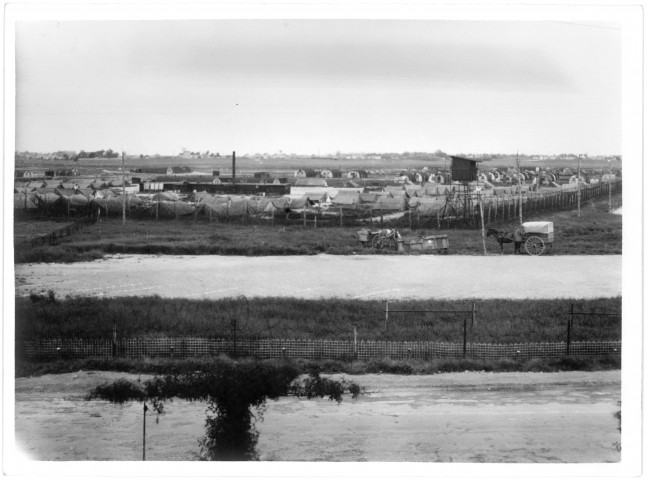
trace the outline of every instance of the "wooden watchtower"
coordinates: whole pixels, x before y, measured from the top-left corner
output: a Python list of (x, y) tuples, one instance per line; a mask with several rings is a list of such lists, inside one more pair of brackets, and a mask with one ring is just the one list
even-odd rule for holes
[(457, 181), (462, 184), (463, 196), (463, 219), (466, 221), (471, 218), (473, 219), (473, 215), (470, 215), (472, 207), (472, 200), (469, 191), (469, 183), (477, 181), (479, 172), (478, 165), (482, 160), (471, 159), (457, 156), (449, 156), (452, 160), (451, 169), (452, 181)]

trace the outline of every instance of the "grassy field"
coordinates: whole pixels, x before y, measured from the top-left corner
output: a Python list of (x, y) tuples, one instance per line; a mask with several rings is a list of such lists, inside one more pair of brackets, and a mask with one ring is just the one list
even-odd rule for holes
[[(291, 157), (261, 159), (243, 155), (239, 152), (236, 158), (236, 168), (239, 173), (265, 171), (269, 172), (284, 171), (293, 172), (301, 168), (321, 169), (325, 168), (338, 169), (345, 171), (353, 169), (382, 169), (395, 171), (412, 168), (421, 169), (425, 167), (432, 169), (447, 168), (451, 167), (451, 159), (437, 156), (431, 153), (418, 158), (410, 155), (403, 155), (392, 158), (385, 154), (379, 159), (342, 159), (303, 155)], [(209, 173), (216, 169), (229, 175), (232, 165), (231, 152), (222, 152), (222, 156), (218, 157), (185, 159), (177, 156), (163, 156), (152, 158), (126, 157), (126, 169), (148, 167), (188, 166), (197, 171)], [(32, 167), (41, 169), (68, 168), (78, 168), (83, 173), (100, 173), (102, 169), (117, 170), (121, 165), (121, 158), (108, 158), (82, 159), (78, 162), (25, 160), (17, 162), (18, 168)], [(522, 154), (520, 160), (523, 168), (545, 167), (556, 168), (577, 168), (578, 160), (551, 159), (540, 161), (531, 161)], [(494, 155), (491, 160), (484, 161), (481, 168), (485, 170), (495, 168), (516, 166), (516, 156), (500, 157)], [(607, 169), (609, 165), (606, 159), (580, 159), (582, 169)], [(613, 169), (622, 169), (622, 162), (614, 160), (611, 165)]]
[[(16, 341), (45, 338), (111, 338), (114, 324), (119, 338), (148, 337), (176, 337), (187, 336), (217, 338), (230, 338), (233, 334), (231, 322), (235, 320), (238, 338), (351, 339), (356, 327), (359, 340), (430, 341), (462, 342), (463, 319), (468, 318), (468, 341), (477, 343), (565, 342), (567, 315), (573, 302), (578, 312), (617, 313), (621, 311), (621, 298), (585, 300), (476, 300), (476, 314), (474, 324), (469, 314), (449, 314), (391, 313), (385, 332), (385, 302), (369, 300), (305, 300), (285, 298), (251, 298), (248, 303), (239, 298), (216, 300), (163, 299), (159, 297), (89, 298), (84, 297), (60, 299), (34, 295), (27, 298), (16, 298)], [(604, 341), (621, 339), (621, 322), (618, 317), (580, 316), (573, 322), (572, 341)], [(389, 310), (472, 310), (472, 301), (427, 300), (390, 302)]]
[[(32, 247), (16, 241), (15, 263), (42, 262), (68, 262), (93, 260), (107, 254), (121, 253), (142, 254), (205, 254), (258, 256), (263, 255), (311, 255), (321, 253), (344, 255), (397, 253), (372, 250), (358, 245), (356, 233), (359, 227), (335, 227), (317, 228), (298, 226), (251, 225), (187, 220), (145, 221), (128, 220), (125, 227), (120, 219), (108, 219), (61, 240), (60, 245)], [(589, 205), (583, 209), (579, 218), (575, 211), (556, 212), (523, 219), (527, 221), (554, 221), (555, 241), (549, 255), (622, 254), (622, 216), (610, 214), (603, 210)], [(480, 230), (444, 230), (399, 228), (403, 237), (421, 235), (448, 235), (449, 254), (470, 255), (483, 255)], [(489, 237), (486, 241), (489, 254), (500, 254), (499, 245)], [(16, 223), (16, 236), (28, 228), (31, 222)], [(515, 223), (508, 223), (496, 227), (513, 230)], [(511, 254), (514, 248), (509, 243), (505, 248), (506, 253)]]

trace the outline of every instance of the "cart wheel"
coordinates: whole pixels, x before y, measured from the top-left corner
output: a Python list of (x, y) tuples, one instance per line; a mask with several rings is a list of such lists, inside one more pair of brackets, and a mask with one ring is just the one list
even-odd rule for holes
[(381, 249), (383, 245), (382, 238), (380, 235), (376, 235), (372, 240), (371, 243), (373, 248), (377, 249)]
[(545, 250), (545, 245), (543, 240), (539, 237), (535, 236), (531, 236), (526, 240), (525, 245), (525, 249), (528, 254), (533, 255), (541, 255)]

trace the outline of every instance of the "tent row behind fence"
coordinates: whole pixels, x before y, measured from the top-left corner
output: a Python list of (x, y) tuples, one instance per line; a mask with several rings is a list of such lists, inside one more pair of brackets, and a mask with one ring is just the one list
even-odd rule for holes
[[(164, 219), (185, 217), (232, 218), (269, 217), (292, 210), (299, 211), (304, 209), (319, 212), (321, 194), (304, 194), (299, 198), (239, 197), (207, 194), (203, 192), (195, 192), (189, 196), (190, 202), (182, 201), (173, 192), (161, 192), (145, 200), (132, 194), (101, 198), (79, 195), (59, 195), (54, 193), (34, 194), (27, 195), (17, 194), (14, 199), (16, 210), (28, 210), (32, 207), (44, 214), (74, 215), (87, 214), (106, 216), (120, 216), (125, 205), (127, 215), (132, 217)], [(330, 206), (334, 212), (336, 208), (355, 209), (380, 212), (415, 210), (418, 215), (431, 216), (448, 213), (446, 209), (463, 210), (466, 197), (446, 187), (441, 194), (438, 188), (432, 195), (416, 195), (408, 199), (404, 189), (399, 196), (391, 192), (343, 194), (337, 202), (333, 197)], [(480, 201), (489, 210), (494, 209), (495, 218), (499, 209), (504, 220), (506, 208), (510, 210), (507, 216), (521, 203), (539, 211), (567, 208), (573, 206), (577, 191), (560, 189), (558, 191), (526, 193), (523, 197), (505, 191), (478, 196), (470, 195), (470, 210)], [(606, 195), (612, 184), (586, 185), (581, 191), (581, 200), (585, 201)], [(616, 194), (622, 191), (622, 183), (618, 182), (612, 186)], [(472, 210), (471, 216), (477, 214)]]

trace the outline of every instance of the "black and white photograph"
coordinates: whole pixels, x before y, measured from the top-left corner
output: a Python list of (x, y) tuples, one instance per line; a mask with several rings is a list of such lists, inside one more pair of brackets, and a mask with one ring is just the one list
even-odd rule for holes
[(642, 475), (643, 329), (643, 6), (404, 4), (147, 4), (99, 4), (4, 3), (4, 166), (3, 471), (5, 475), (170, 476), (273, 477), (290, 476), (475, 477), (496, 475), (630, 477)]

